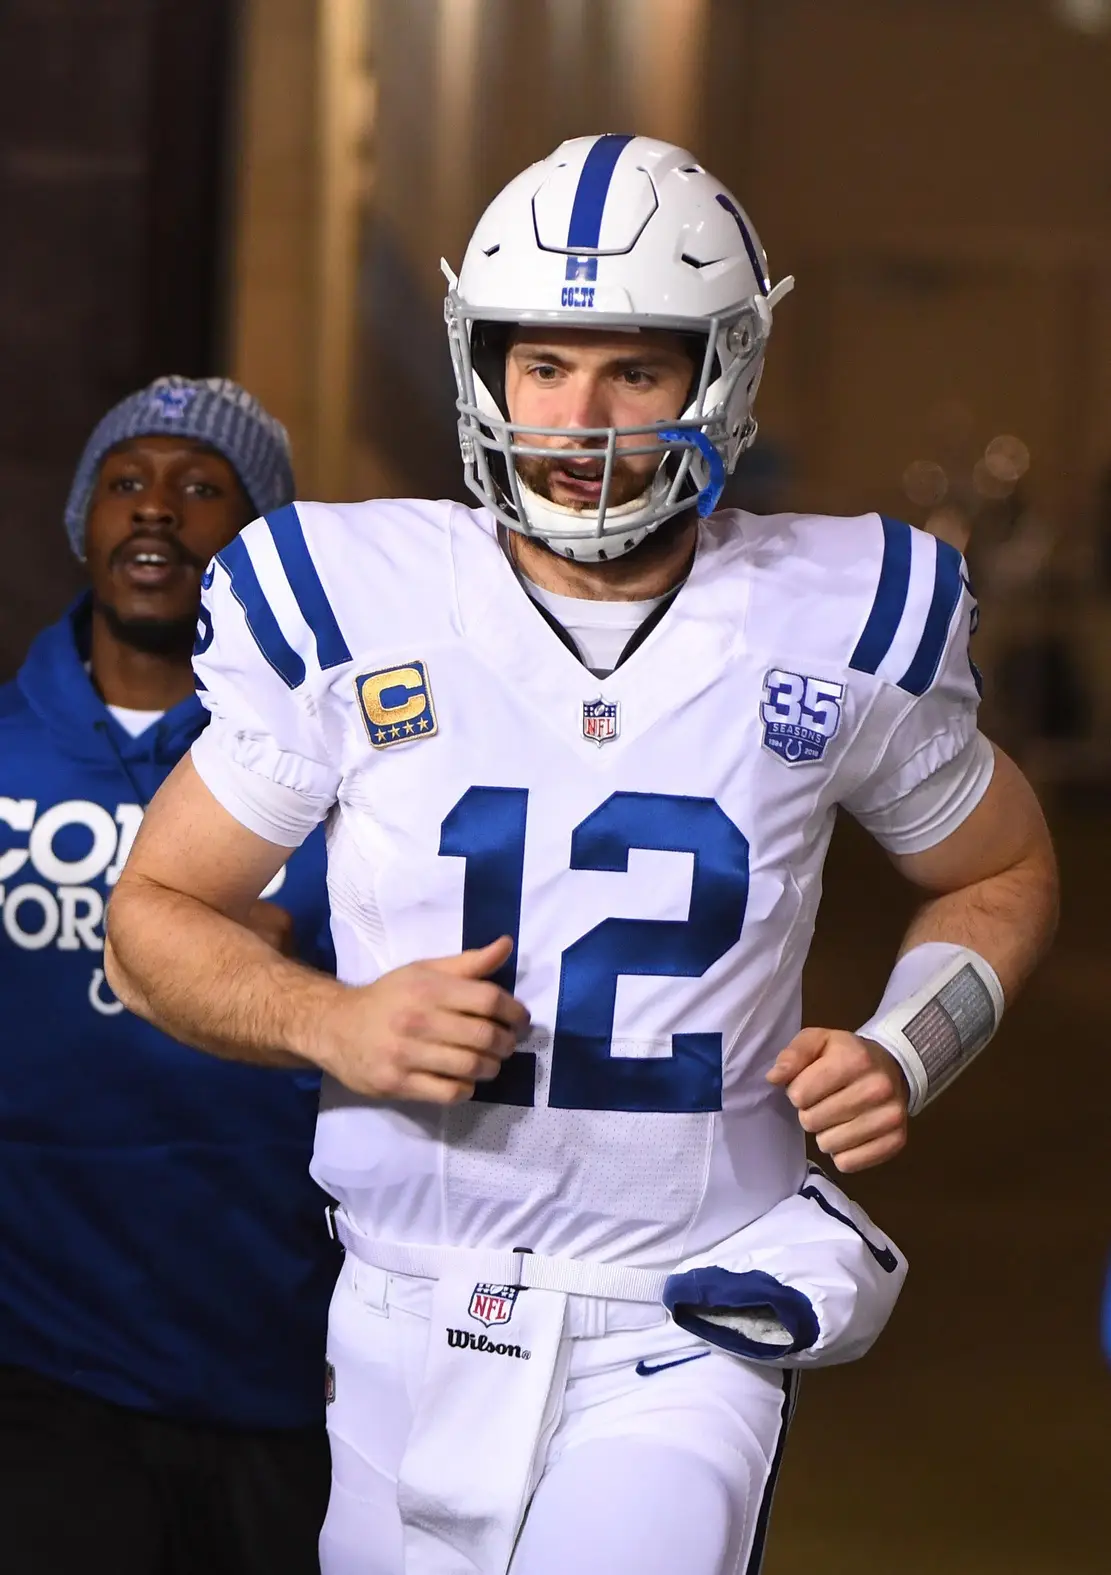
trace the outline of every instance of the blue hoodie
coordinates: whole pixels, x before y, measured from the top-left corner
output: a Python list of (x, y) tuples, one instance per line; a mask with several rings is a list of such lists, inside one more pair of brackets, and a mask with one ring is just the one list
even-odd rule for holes
[[(37, 638), (16, 681), (0, 688), (0, 1363), (24, 1367), (127, 1407), (183, 1419), (256, 1428), (308, 1425), (323, 1418), (326, 1309), (337, 1266), (324, 1226), (325, 1198), (308, 1175), (318, 1093), (316, 1076), (228, 1064), (178, 1044), (123, 1009), (103, 979), (103, 911), (150, 797), (208, 720), (199, 702), (187, 698), (135, 740), (116, 723), (94, 690), (83, 664), (91, 615), (88, 597)], [(318, 831), (292, 858), (270, 894), (293, 914), (300, 957), (320, 967), (335, 968), (327, 928), (323, 836)]]

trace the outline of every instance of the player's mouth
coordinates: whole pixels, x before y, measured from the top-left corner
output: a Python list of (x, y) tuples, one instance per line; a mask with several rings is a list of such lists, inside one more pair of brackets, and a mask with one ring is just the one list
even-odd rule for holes
[(566, 500), (573, 503), (597, 504), (601, 499), (605, 466), (604, 459), (575, 461), (569, 460), (553, 465), (549, 473), (549, 484), (565, 496)]

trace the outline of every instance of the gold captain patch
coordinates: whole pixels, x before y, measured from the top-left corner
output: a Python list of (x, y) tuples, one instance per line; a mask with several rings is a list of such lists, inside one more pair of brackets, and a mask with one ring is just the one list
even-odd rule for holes
[(371, 746), (380, 749), (433, 736), (438, 730), (425, 663), (415, 660), (407, 664), (360, 675), (355, 678), (356, 694)]

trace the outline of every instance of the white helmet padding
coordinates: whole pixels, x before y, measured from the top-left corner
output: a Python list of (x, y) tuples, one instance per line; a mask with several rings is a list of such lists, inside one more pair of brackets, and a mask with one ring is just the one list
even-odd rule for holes
[[(738, 458), (756, 434), (752, 411), (775, 303), (793, 286), (790, 278), (771, 290), (763, 251), (749, 221), (730, 194), (683, 149), (648, 138), (608, 135), (574, 139), (512, 181), (486, 210), (470, 242), (458, 281), (444, 264), (449, 284), (445, 312), (458, 392), (460, 442), (468, 486), (506, 526), (538, 537), (562, 555), (585, 560), (619, 556), (668, 519), (693, 508), (711, 513)], [(692, 338), (698, 349), (689, 403), (677, 420), (645, 427), (550, 429), (513, 424), (504, 403), (504, 371), (490, 361), (489, 338), (493, 325), (505, 325), (502, 352), (514, 325), (673, 331)], [(551, 457), (551, 439), (581, 440), (583, 448), (561, 448), (562, 457), (606, 460), (598, 508), (582, 510), (557, 506), (521, 485), (515, 460), (528, 456)], [(654, 477), (640, 497), (612, 508), (607, 501), (619, 442), (621, 455), (659, 455)]]
[(662, 1300), (678, 1326), (735, 1356), (779, 1366), (831, 1365), (856, 1359), (870, 1348), (890, 1317), (907, 1272), (906, 1260), (869, 1219), (817, 1166), (810, 1166), (804, 1186), (715, 1249), (682, 1263), (667, 1280)]

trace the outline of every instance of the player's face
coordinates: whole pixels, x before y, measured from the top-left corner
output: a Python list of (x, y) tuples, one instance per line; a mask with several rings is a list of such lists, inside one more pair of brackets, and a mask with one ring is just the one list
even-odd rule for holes
[(128, 441), (111, 450), (101, 465), (90, 506), (86, 532), (86, 558), (97, 607), (107, 614), (117, 633), (136, 632), (137, 642), (161, 629), (192, 629), (197, 613), (201, 576), (209, 560), (232, 540), (255, 513), (231, 464), (222, 456), (191, 440), (153, 435)]
[[(506, 363), (506, 400), (512, 423), (549, 428), (645, 427), (679, 418), (688, 398), (694, 372), (691, 356), (679, 335), (661, 331), (630, 333), (569, 329), (518, 329), (511, 343)], [(550, 447), (558, 452), (552, 457), (523, 457), (517, 460), (517, 470), (531, 490), (559, 505), (584, 510), (598, 509), (602, 488), (605, 440), (552, 436), (526, 439), (530, 445)], [(652, 453), (621, 456), (621, 449), (645, 445), (649, 438), (644, 433), (620, 438), (608, 498), (609, 506), (622, 504), (642, 494), (658, 467), (660, 459)], [(560, 459), (558, 450), (596, 448), (602, 451), (597, 459)]]

